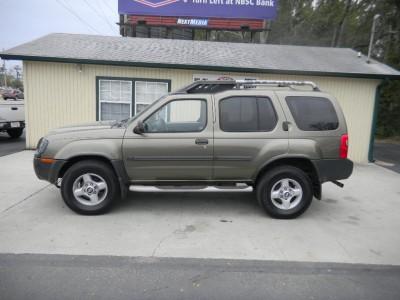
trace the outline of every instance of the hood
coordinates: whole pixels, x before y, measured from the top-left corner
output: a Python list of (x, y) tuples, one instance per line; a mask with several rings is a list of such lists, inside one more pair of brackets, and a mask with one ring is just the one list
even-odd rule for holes
[(49, 135), (64, 133), (75, 132), (79, 131), (98, 130), (110, 129), (113, 125), (117, 123), (116, 121), (97, 121), (99, 122), (94, 122), (77, 124), (61, 127), (54, 129), (49, 132)]

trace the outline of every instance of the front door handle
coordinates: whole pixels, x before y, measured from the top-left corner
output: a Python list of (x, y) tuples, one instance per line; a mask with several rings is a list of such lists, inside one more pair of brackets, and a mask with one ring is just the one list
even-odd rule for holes
[(207, 145), (208, 143), (208, 139), (206, 138), (196, 138), (195, 141), (196, 144), (199, 145)]

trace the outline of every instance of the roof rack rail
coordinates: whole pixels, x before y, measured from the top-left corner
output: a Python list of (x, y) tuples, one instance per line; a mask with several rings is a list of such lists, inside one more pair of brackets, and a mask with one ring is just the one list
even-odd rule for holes
[(314, 91), (321, 91), (318, 87), (314, 82), (310, 81), (287, 81), (281, 80), (283, 81), (277, 80), (235, 80), (236, 84), (239, 89), (241, 87), (239, 86), (244, 86), (248, 87), (266, 85), (275, 85), (279, 87), (302, 86), (311, 86)]
[(223, 80), (219, 81), (197, 81), (175, 92), (175, 94), (187, 94), (206, 93), (213, 94), (228, 90), (244, 88), (250, 88), (258, 86), (273, 85), (280, 87), (303, 86), (311, 86), (314, 91), (320, 91), (318, 87), (314, 82), (308, 81), (290, 81), (268, 80)]

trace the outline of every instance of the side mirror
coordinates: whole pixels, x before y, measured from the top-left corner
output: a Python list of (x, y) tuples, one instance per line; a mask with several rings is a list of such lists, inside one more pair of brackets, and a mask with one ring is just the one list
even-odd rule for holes
[(134, 127), (133, 131), (135, 134), (139, 134), (140, 135), (144, 133), (145, 132), (144, 125), (142, 121), (138, 121), (137, 125)]

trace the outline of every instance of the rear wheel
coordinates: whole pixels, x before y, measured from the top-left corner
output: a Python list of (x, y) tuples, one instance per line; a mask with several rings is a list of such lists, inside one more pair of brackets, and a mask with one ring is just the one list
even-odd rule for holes
[(109, 211), (119, 196), (119, 188), (118, 181), (115, 174), (110, 166), (102, 161), (90, 160), (77, 162), (67, 170), (63, 177), (61, 187), (61, 193), (64, 201), (69, 208), (80, 214), (91, 215), (101, 214)]
[(265, 174), (259, 181), (257, 184), (256, 190), (258, 202), (269, 215), (276, 218), (285, 219), (295, 218), (305, 212), (311, 203), (313, 195), (312, 188), (312, 183), (309, 177), (300, 169), (290, 166), (282, 166), (273, 169)]
[(7, 131), (8, 135), (12, 138), (18, 138), (22, 135), (23, 131), (23, 128), (16, 128), (14, 129), (8, 129)]

